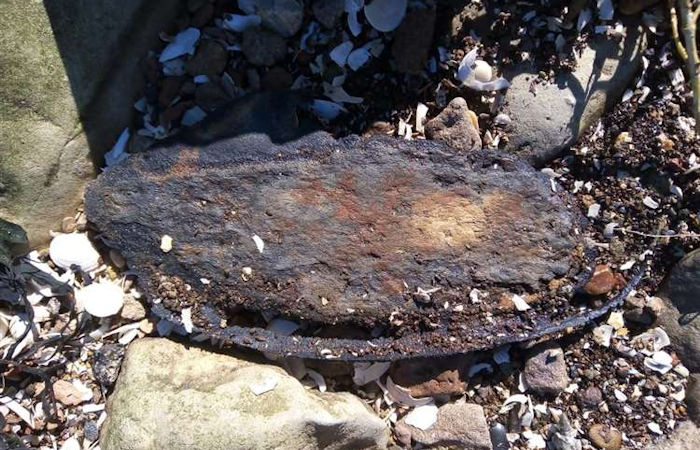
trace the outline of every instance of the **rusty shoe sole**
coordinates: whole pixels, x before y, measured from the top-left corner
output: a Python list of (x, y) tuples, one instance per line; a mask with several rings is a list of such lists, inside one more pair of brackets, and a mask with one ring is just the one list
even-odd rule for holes
[[(513, 156), (490, 151), (461, 154), (438, 142), (354, 137), (337, 140), (317, 132), (292, 142), (276, 145), (262, 135), (249, 135), (198, 146), (176, 143), (135, 156), (102, 174), (86, 191), (86, 214), (113, 246), (119, 249), (136, 275), (156, 314), (182, 326), (183, 311), (193, 320), (190, 332), (195, 339), (211, 338), (268, 352), (305, 357), (374, 360), (466, 352), (529, 339), (580, 325), (608, 309), (589, 310), (573, 300), (587, 267), (583, 240), (585, 221), (567, 196), (557, 192), (549, 178)], [(164, 234), (173, 238), (172, 250), (165, 252), (160, 247)]]

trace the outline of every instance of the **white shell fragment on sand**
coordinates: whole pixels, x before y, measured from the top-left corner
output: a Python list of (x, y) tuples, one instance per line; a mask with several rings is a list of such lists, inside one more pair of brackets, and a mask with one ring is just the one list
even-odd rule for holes
[(347, 20), (348, 26), (353, 36), (358, 36), (362, 31), (362, 26), (359, 22), (358, 17), (358, 12), (363, 8), (364, 4), (364, 0), (345, 0), (344, 5), (344, 9), (348, 14)]
[(168, 235), (164, 235), (161, 237), (161, 241), (160, 248), (163, 252), (167, 253), (171, 251), (173, 247), (173, 238)]
[(353, 48), (353, 43), (349, 41), (346, 41), (333, 48), (329, 54), (329, 56), (339, 67), (344, 67), (347, 61), (348, 56)]
[(422, 133), (424, 132), (424, 125), (425, 121), (428, 111), (428, 107), (422, 103), (418, 103), (416, 110), (416, 118), (415, 127), (417, 132)]
[(319, 119), (329, 121), (337, 118), (340, 113), (347, 111), (343, 106), (337, 103), (328, 100), (314, 99), (311, 105), (310, 109)]
[(643, 204), (649, 208), (652, 209), (656, 209), (660, 207), (659, 203), (652, 198), (648, 196), (646, 196), (643, 200)]
[(105, 161), (106, 166), (109, 167), (117, 164), (126, 159), (130, 155), (126, 151), (126, 146), (130, 136), (130, 132), (128, 127), (123, 130), (123, 131), (110, 151), (104, 155)]
[(354, 364), (353, 382), (359, 386), (363, 386), (371, 382), (379, 379), (383, 374), (387, 372), (391, 364), (390, 362), (377, 362), (375, 363), (359, 362)]
[(512, 295), (512, 300), (514, 304), (516, 309), (519, 311), (525, 311), (529, 309), (530, 309), (530, 307), (528, 303), (520, 296), (516, 294)]
[(60, 234), (53, 238), (49, 247), (49, 254), (51, 259), (55, 264), (63, 269), (68, 270), (73, 266), (77, 266), (84, 271), (92, 271), (98, 267), (100, 255), (84, 233), (71, 233), (67, 234)]
[(90, 314), (99, 318), (114, 316), (121, 310), (124, 302), (124, 293), (122, 288), (117, 284), (109, 282), (95, 282), (81, 289), (76, 289), (75, 294), (76, 302), (83, 305), (84, 309)]
[(261, 253), (262, 255), (265, 246), (264, 242), (259, 236), (255, 235), (254, 234), (252, 238), (260, 254)]
[(407, 424), (422, 430), (427, 430), (437, 421), (438, 407), (433, 403), (421, 406), (419, 406), (414, 409), (405, 416), (404, 421)]
[(365, 16), (372, 27), (381, 32), (390, 32), (397, 28), (403, 20), (405, 16), (408, 2), (405, 0), (374, 0), (364, 7)]
[[(501, 77), (484, 82), (477, 79), (476, 67), (477, 63), (477, 54), (478, 50), (476, 47), (467, 53), (460, 63), (457, 72), (457, 79), (464, 85), (475, 90), (482, 91), (491, 91), (504, 89), (509, 87), (510, 83), (508, 81)], [(483, 67), (480, 71), (479, 77), (485, 77), (486, 73)]]
[(195, 106), (185, 111), (181, 120), (181, 125), (188, 127), (193, 125), (199, 122), (204, 119), (208, 114), (198, 106)]
[(224, 18), (221, 23), (222, 27), (231, 31), (238, 32), (242, 32), (260, 25), (261, 24), (261, 20), (260, 16), (256, 15), (243, 15), (229, 14), (224, 16)]
[(195, 46), (200, 37), (200, 31), (196, 28), (190, 27), (177, 34), (174, 38), (163, 51), (159, 59), (160, 62), (168, 61), (179, 57), (186, 54), (194, 55), (195, 51)]
[(664, 351), (657, 351), (650, 357), (645, 358), (644, 365), (648, 368), (652, 370), (660, 373), (665, 374), (670, 371), (673, 367), (672, 363), (673, 359), (671, 355)]
[(612, 337), (614, 330), (612, 326), (608, 325), (601, 325), (593, 329), (593, 338), (596, 343), (605, 347), (609, 347), (611, 342)]

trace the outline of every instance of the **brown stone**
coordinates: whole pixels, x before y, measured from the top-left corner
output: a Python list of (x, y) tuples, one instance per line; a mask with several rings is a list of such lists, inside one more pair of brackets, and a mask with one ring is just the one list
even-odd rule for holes
[(292, 84), (293, 80), (291, 75), (288, 71), (281, 67), (273, 67), (265, 74), (262, 80), (262, 88), (269, 91), (283, 91), (288, 89)]
[(481, 148), (482, 142), (479, 133), (475, 114), (469, 110), (466, 100), (460, 97), (455, 97), (447, 106), (447, 107), (434, 118), (427, 122), (425, 126), (425, 133), (428, 138), (445, 142), (460, 152), (468, 152), (477, 150)]
[(206, 111), (212, 111), (225, 105), (231, 101), (230, 97), (227, 94), (218, 84), (211, 82), (197, 85), (195, 92), (195, 103)]
[(602, 400), (602, 392), (598, 387), (594, 386), (590, 386), (585, 390), (581, 396), (581, 399), (584, 405), (590, 407), (594, 407), (598, 405)]
[(228, 52), (222, 45), (215, 41), (208, 40), (200, 44), (193, 58), (188, 61), (186, 65), (186, 70), (189, 75), (207, 75), (211, 77), (222, 73), (225, 68), (228, 61)]
[(589, 430), (588, 437), (595, 447), (602, 450), (619, 450), (622, 445), (622, 436), (621, 432), (606, 425), (598, 424), (594, 424)]
[(333, 28), (338, 21), (342, 16), (344, 12), (344, 0), (314, 0), (312, 7), (312, 11), (317, 21), (327, 28)]
[(53, 385), (53, 389), (56, 400), (66, 406), (75, 406), (80, 404), (83, 402), (82, 397), (82, 393), (70, 382), (63, 380), (58, 380)]
[(472, 359), (470, 355), (459, 355), (454, 357), (436, 358), (421, 358), (402, 360), (393, 363), (390, 369), (390, 376), (395, 383), (409, 390), (411, 395), (416, 398), (425, 397), (431, 397), (439, 395), (456, 395), (464, 393), (468, 378), (468, 372)]
[(554, 396), (563, 391), (569, 384), (569, 378), (563, 351), (560, 346), (553, 342), (549, 342), (537, 346), (533, 348), (530, 356), (526, 362), (524, 369), (522, 373), (524, 383), (529, 391), (542, 395)]
[(615, 275), (607, 265), (597, 265), (592, 276), (584, 286), (583, 289), (587, 294), (594, 296), (603, 295), (613, 290), (616, 286), (618, 281)]
[(158, 99), (159, 106), (166, 109), (179, 93), (184, 80), (182, 77), (165, 77), (162, 83)]
[(167, 108), (162, 112), (160, 116), (160, 120), (161, 124), (167, 128), (171, 126), (175, 122), (180, 120), (186, 109), (186, 105), (181, 102)]
[(256, 66), (272, 66), (284, 59), (287, 53), (287, 47), (286, 40), (280, 36), (272, 32), (260, 29), (252, 29), (244, 32), (241, 47), (246, 59), (252, 64)]

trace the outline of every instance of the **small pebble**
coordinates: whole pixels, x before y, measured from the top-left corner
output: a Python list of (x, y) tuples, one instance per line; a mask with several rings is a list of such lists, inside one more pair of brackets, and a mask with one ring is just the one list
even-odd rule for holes
[(599, 265), (595, 267), (593, 275), (588, 282), (584, 285), (583, 290), (588, 294), (592, 296), (604, 295), (613, 290), (616, 285), (617, 281), (609, 266), (605, 265)]
[(84, 424), (83, 431), (86, 440), (93, 442), (96, 442), (99, 438), (99, 431), (96, 421), (89, 421)]
[(619, 450), (622, 445), (622, 434), (616, 429), (600, 424), (595, 424), (589, 429), (588, 436), (589, 439), (596, 448), (604, 450)]
[(63, 233), (71, 233), (75, 231), (76, 229), (76, 222), (74, 218), (72, 217), (65, 217), (62, 221), (61, 225), (61, 229)]

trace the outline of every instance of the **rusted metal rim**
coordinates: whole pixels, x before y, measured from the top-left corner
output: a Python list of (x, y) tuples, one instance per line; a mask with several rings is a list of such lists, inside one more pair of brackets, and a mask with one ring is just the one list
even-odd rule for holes
[[(237, 346), (280, 356), (291, 356), (310, 359), (322, 359), (348, 361), (390, 361), (409, 358), (432, 356), (445, 356), (492, 349), (506, 344), (519, 343), (559, 334), (567, 334), (582, 328), (605, 315), (612, 309), (620, 306), (640, 281), (646, 269), (646, 265), (641, 265), (637, 269), (630, 281), (618, 294), (599, 308), (586, 310), (566, 319), (553, 321), (543, 314), (531, 312), (522, 313), (517, 320), (524, 320), (527, 314), (527, 321), (537, 323), (538, 327), (529, 333), (511, 334), (505, 331), (506, 323), (473, 332), (474, 340), (459, 347), (439, 346), (435, 347), (433, 343), (436, 336), (449, 341), (449, 336), (444, 330), (430, 333), (413, 334), (399, 338), (380, 338), (369, 340), (341, 339), (280, 335), (263, 328), (253, 327), (228, 326), (211, 333), (197, 327), (193, 328), (191, 335), (195, 340), (211, 340), (221, 346)], [(161, 319), (172, 323), (179, 334), (186, 334), (179, 315), (173, 313), (160, 304), (152, 306), (152, 311)], [(212, 312), (210, 319), (213, 326), (218, 326), (220, 319)]]

